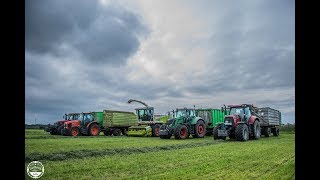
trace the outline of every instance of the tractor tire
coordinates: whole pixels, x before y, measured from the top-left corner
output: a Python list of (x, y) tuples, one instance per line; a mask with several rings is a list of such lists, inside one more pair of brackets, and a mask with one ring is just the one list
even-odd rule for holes
[(238, 124), (235, 129), (235, 134), (236, 140), (241, 141), (247, 141), (249, 138), (249, 132), (247, 124)]
[(98, 124), (94, 123), (95, 124), (91, 124), (88, 130), (89, 130), (89, 135), (92, 136), (98, 136), (100, 133), (100, 126), (99, 128)]
[(269, 137), (271, 133), (271, 129), (269, 127), (265, 127), (264, 129), (263, 127), (261, 134), (265, 136), (265, 137)]
[(57, 128), (57, 133), (55, 134), (59, 135), (62, 135), (61, 130), (62, 132), (63, 126), (62, 125)]
[(205, 136), (206, 132), (206, 128), (205, 123), (201, 120), (200, 120), (196, 123), (194, 131), (195, 132), (195, 136), (192, 136), (198, 138), (203, 138)]
[(127, 131), (127, 129), (125, 128), (123, 129), (122, 129), (121, 133), (122, 131), (122, 135), (128, 136)]
[(71, 130), (71, 135), (74, 136), (79, 136), (80, 133), (79, 128), (75, 127), (74, 126)]
[(234, 133), (230, 134), (229, 135), (230, 140), (231, 139), (235, 139), (236, 138)]
[(121, 134), (121, 130), (119, 129), (113, 129), (112, 134), (115, 136), (120, 136)]
[(175, 129), (174, 133), (175, 139), (185, 139), (189, 136), (188, 132), (188, 128), (184, 125), (178, 125)]
[(255, 121), (253, 125), (253, 134), (252, 138), (255, 139), (259, 139), (261, 135), (261, 130), (260, 125), (258, 121)]
[(152, 126), (152, 136), (155, 137), (159, 137), (160, 126), (162, 125), (159, 124), (154, 124), (156, 125)]
[(160, 135), (160, 138), (163, 139), (170, 139), (172, 135)]
[(279, 128), (272, 128), (271, 130), (274, 136), (279, 136)]

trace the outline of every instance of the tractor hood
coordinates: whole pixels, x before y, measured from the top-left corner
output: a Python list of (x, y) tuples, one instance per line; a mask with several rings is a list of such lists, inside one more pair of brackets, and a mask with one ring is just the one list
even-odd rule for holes
[(63, 123), (67, 124), (80, 123), (80, 120), (68, 120), (70, 121), (66, 121)]
[(227, 125), (234, 125), (238, 122), (241, 121), (239, 115), (226, 115), (224, 119), (224, 123)]

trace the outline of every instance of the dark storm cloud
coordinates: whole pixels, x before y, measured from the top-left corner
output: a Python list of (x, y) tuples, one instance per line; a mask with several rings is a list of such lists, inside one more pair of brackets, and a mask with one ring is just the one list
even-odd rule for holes
[(63, 46), (67, 46), (79, 53), (87, 60), (91, 62), (96, 62), (114, 64), (123, 64), (129, 56), (133, 54), (138, 48), (140, 44), (138, 38), (148, 32), (146, 28), (141, 22), (141, 18), (137, 15), (122, 8), (120, 6), (112, 5), (104, 7), (96, 1), (88, 1), (84, 0), (80, 1), (42, 1), (34, 0), (26, 2), (26, 28), (25, 32), (26, 40), (26, 50), (30, 52), (43, 54), (48, 53), (56, 55), (62, 55), (68, 53), (63, 51)]

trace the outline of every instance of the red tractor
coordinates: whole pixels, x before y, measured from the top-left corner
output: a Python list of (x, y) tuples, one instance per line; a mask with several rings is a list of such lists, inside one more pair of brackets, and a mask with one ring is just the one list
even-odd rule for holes
[[(246, 141), (250, 138), (251, 139), (259, 139), (261, 135), (261, 130), (260, 123), (261, 119), (256, 112), (256, 107), (251, 104), (241, 104), (239, 105), (229, 105), (228, 108), (230, 108), (230, 115), (226, 115), (224, 119), (224, 122), (219, 124), (214, 128), (213, 133), (213, 137), (216, 141), (216, 139), (221, 139), (225, 140), (227, 136), (231, 139), (235, 139), (239, 141)], [(223, 106), (225, 107), (221, 107), (222, 111), (226, 112), (226, 106)]]

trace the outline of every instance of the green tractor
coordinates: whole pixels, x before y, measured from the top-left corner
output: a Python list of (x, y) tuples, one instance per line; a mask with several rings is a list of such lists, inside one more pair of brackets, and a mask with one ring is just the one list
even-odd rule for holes
[(189, 137), (189, 135), (191, 135), (195, 138), (202, 138), (205, 136), (206, 132), (206, 123), (204, 119), (196, 116), (195, 109), (192, 109), (185, 108), (181, 109), (176, 109), (176, 111), (174, 111), (174, 118), (168, 119), (166, 123), (166, 124), (161, 125), (159, 135), (161, 139), (170, 139), (173, 134), (175, 138), (176, 139), (185, 139)]
[(159, 135), (159, 130), (161, 125), (164, 124), (168, 117), (169, 116), (164, 116), (157, 118), (155, 118), (154, 111), (154, 107), (149, 106), (145, 103), (141, 101), (130, 99), (127, 103), (136, 102), (143, 104), (145, 107), (135, 109), (138, 117), (138, 125), (129, 127), (128, 130), (127, 134), (128, 136), (147, 137), (151, 136), (158, 137)]

